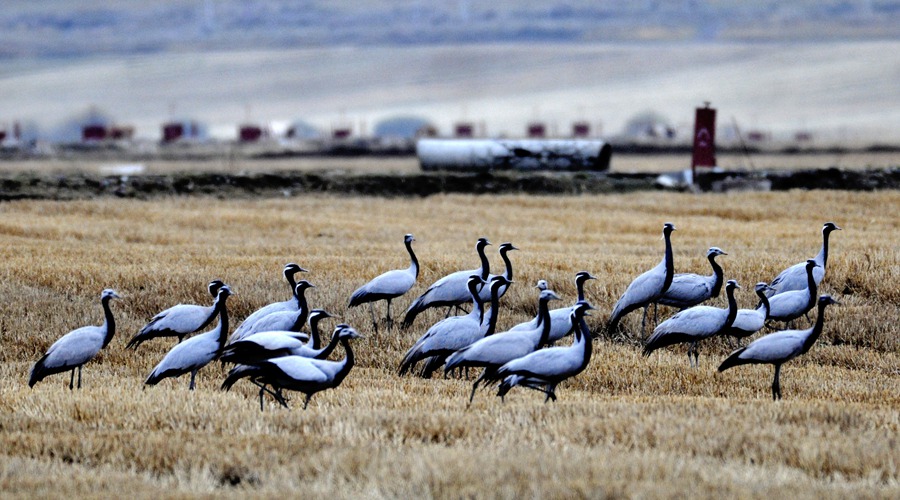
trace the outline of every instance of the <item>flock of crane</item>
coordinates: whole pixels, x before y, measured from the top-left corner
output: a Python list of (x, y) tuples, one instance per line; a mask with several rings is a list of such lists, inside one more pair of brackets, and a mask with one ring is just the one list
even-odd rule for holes
[[(517, 249), (510, 243), (501, 244), (498, 251), (506, 266), (504, 274), (491, 275), (485, 248), (492, 243), (481, 237), (475, 247), (480, 260), (480, 268), (455, 272), (436, 281), (408, 307), (402, 323), (408, 328), (420, 313), (428, 308), (447, 307), (447, 316), (430, 327), (409, 349), (400, 363), (398, 374), (416, 373), (427, 379), (442, 367), (445, 376), (454, 370), (483, 369), (472, 385), (470, 404), (480, 384), (499, 385), (498, 394), (502, 399), (516, 385), (539, 391), (555, 402), (557, 384), (584, 371), (590, 361), (594, 337), (584, 319), (594, 307), (585, 300), (584, 282), (596, 278), (584, 270), (574, 275), (578, 298), (572, 306), (550, 309), (549, 302), (560, 299), (544, 280), (538, 280), (538, 312), (535, 318), (498, 333), (499, 301), (513, 282), (509, 252)], [(339, 386), (355, 364), (350, 340), (361, 337), (356, 329), (344, 323), (335, 326), (326, 345), (317, 325), (331, 314), (321, 309), (310, 309), (304, 293), (314, 285), (295, 276), (306, 270), (291, 262), (282, 271), (293, 293), (289, 300), (269, 304), (245, 318), (230, 336), (226, 302), (233, 290), (219, 279), (207, 285), (214, 300), (211, 306), (179, 304), (157, 314), (126, 345), (136, 350), (141, 343), (160, 337), (178, 337), (179, 341), (159, 362), (144, 382), (152, 386), (164, 379), (190, 373), (190, 390), (194, 389), (196, 374), (205, 366), (216, 359), (234, 364), (221, 387), (226, 390), (243, 378), (258, 386), (261, 411), (266, 393), (287, 408), (285, 389), (305, 394), (304, 409), (315, 393)], [(618, 333), (620, 320), (632, 311), (643, 309), (642, 338), (649, 306), (658, 304), (679, 308), (679, 312), (658, 324), (643, 346), (645, 356), (662, 347), (687, 342), (690, 366), (698, 364), (697, 342), (719, 335), (747, 338), (774, 321), (791, 323), (816, 307), (818, 315), (812, 327), (802, 330), (789, 329), (765, 335), (731, 353), (718, 367), (719, 372), (744, 363), (774, 364), (773, 399), (781, 399), (780, 365), (809, 350), (822, 333), (825, 307), (838, 302), (829, 295), (818, 296), (818, 286), (825, 275), (830, 232), (841, 229), (830, 221), (822, 227), (823, 243), (820, 252), (813, 258), (787, 268), (769, 283), (760, 282), (754, 287), (760, 303), (755, 309), (738, 309), (734, 295), (739, 286), (735, 280), (726, 281), (715, 257), (728, 254), (712, 246), (707, 253), (713, 275), (674, 274), (671, 234), (677, 229), (670, 222), (662, 226), (666, 252), (658, 265), (634, 279), (616, 303), (605, 329), (608, 336)], [(103, 325), (78, 328), (57, 340), (31, 370), (29, 387), (51, 375), (71, 371), (69, 388), (82, 386), (81, 368), (112, 341), (116, 326), (109, 302), (120, 297), (114, 290), (102, 291)], [(379, 332), (374, 302), (387, 301), (386, 325), (392, 328), (391, 301), (407, 293), (417, 281), (420, 266), (412, 247), (414, 236), (408, 233), (403, 240), (411, 262), (408, 268), (384, 272), (356, 290), (350, 297), (349, 308), (369, 303), (374, 331)], [(729, 306), (721, 308), (701, 304), (721, 293), (723, 285)], [(328, 358), (340, 343), (346, 355), (336, 362)], [(553, 344), (572, 333), (575, 341), (562, 347)], [(450, 312), (470, 303), (471, 310), (452, 317)], [(206, 328), (218, 319), (217, 325), (211, 330), (183, 339)]]

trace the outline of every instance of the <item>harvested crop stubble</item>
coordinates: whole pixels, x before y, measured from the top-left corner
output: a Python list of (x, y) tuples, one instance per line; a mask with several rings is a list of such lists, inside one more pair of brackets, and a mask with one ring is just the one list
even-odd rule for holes
[[(164, 199), (152, 201), (13, 202), (0, 207), (0, 432), (0, 489), (4, 496), (183, 495), (238, 493), (343, 497), (704, 496), (900, 497), (900, 325), (900, 250), (898, 246), (898, 193), (797, 192), (713, 195), (647, 193), (596, 197), (438, 196), (418, 200), (315, 196), (283, 200)], [(821, 289), (844, 302), (828, 311), (824, 335), (809, 353), (783, 366), (784, 401), (770, 401), (771, 366), (744, 366), (720, 374), (714, 369), (730, 350), (729, 342), (716, 338), (701, 344), (700, 368), (689, 370), (684, 346), (675, 346), (645, 360), (636, 344), (597, 340), (589, 369), (558, 388), (559, 402), (545, 405), (541, 394), (514, 389), (503, 404), (485, 389), (465, 411), (469, 381), (397, 377), (394, 372), (404, 352), (444, 311), (426, 311), (409, 330), (372, 332), (368, 308), (346, 309), (349, 293), (377, 274), (409, 264), (402, 236), (412, 231), (422, 270), (415, 288), (394, 303), (395, 314), (434, 281), (450, 271), (477, 267), (474, 240), (487, 235), (493, 272), (503, 271), (495, 247), (509, 240), (522, 250), (512, 253), (516, 282), (502, 301), (500, 329), (532, 317), (536, 306), (535, 280), (547, 279), (567, 305), (574, 300), (574, 273), (586, 269), (600, 279), (587, 282), (586, 297), (597, 309), (587, 321), (598, 330), (631, 278), (658, 263), (664, 247), (659, 235), (663, 221), (674, 221), (675, 271), (709, 273), (705, 250), (715, 244), (730, 254), (719, 259), (727, 275), (744, 285), (737, 298), (741, 308), (756, 304), (751, 284), (773, 278), (782, 268), (814, 256), (821, 244), (821, 225), (831, 219), (845, 229), (832, 235), (828, 271)], [(271, 400), (260, 414), (253, 385), (239, 383), (229, 394), (217, 390), (227, 369), (215, 362), (200, 372), (193, 394), (180, 379), (141, 391), (147, 373), (172, 345), (172, 340), (154, 340), (131, 352), (123, 345), (152, 315), (178, 302), (210, 304), (205, 283), (220, 277), (238, 293), (227, 304), (235, 323), (263, 304), (289, 297), (280, 270), (290, 260), (310, 270), (309, 304), (341, 315), (323, 327), (346, 321), (368, 336), (355, 342), (358, 364), (339, 389), (318, 394), (305, 412), (294, 394), (291, 411), (279, 410)], [(55, 339), (73, 328), (102, 321), (97, 295), (108, 286), (125, 297), (112, 305), (120, 329), (110, 346), (84, 368), (84, 389), (69, 392), (67, 375), (52, 376), (31, 390), (26, 385), (29, 368)], [(641, 328), (637, 311), (622, 322), (633, 335)], [(673, 312), (660, 307), (661, 319)]]

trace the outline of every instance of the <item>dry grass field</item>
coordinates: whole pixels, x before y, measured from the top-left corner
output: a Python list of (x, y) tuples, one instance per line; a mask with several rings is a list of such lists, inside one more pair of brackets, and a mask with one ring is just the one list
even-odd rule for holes
[[(154, 201), (13, 202), (0, 205), (0, 492), (3, 497), (119, 496), (301, 496), (314, 498), (605, 497), (686, 497), (897, 498), (900, 494), (900, 252), (900, 193), (796, 192), (716, 195), (645, 193), (595, 197), (453, 196), (401, 199), (314, 196), (273, 200), (165, 199)], [(719, 259), (728, 277), (739, 280), (738, 302), (743, 308), (755, 303), (752, 285), (819, 251), (822, 223), (831, 219), (845, 230), (834, 233), (824, 289), (844, 303), (828, 310), (823, 336), (810, 352), (782, 369), (783, 401), (770, 400), (771, 366), (742, 366), (720, 374), (715, 369), (731, 348), (717, 338), (701, 346), (700, 368), (689, 369), (683, 345), (642, 356), (636, 342), (595, 341), (593, 361), (585, 372), (558, 388), (559, 402), (545, 405), (541, 394), (515, 389), (503, 404), (489, 389), (478, 393), (470, 409), (464, 403), (470, 384), (464, 380), (400, 378), (394, 373), (404, 351), (441, 315), (434, 310), (420, 316), (411, 330), (372, 333), (367, 308), (346, 309), (347, 298), (356, 287), (383, 271), (408, 265), (402, 235), (412, 231), (423, 269), (413, 292), (395, 303), (395, 315), (443, 273), (477, 266), (473, 245), (478, 236), (489, 237), (492, 265), (499, 265), (495, 247), (508, 240), (522, 249), (512, 253), (516, 282), (502, 302), (501, 328), (526, 319), (535, 312), (534, 280), (546, 278), (567, 304), (574, 299), (573, 273), (585, 269), (600, 278), (587, 284), (587, 297), (598, 309), (588, 323), (598, 329), (631, 279), (660, 260), (662, 222), (673, 221), (676, 271), (707, 272), (705, 249), (715, 244), (730, 254)], [(218, 390), (226, 369), (217, 364), (201, 371), (193, 394), (185, 377), (142, 390), (143, 379), (173, 343), (162, 339), (127, 352), (123, 345), (153, 314), (176, 303), (209, 303), (205, 284), (220, 277), (238, 293), (228, 301), (235, 323), (263, 304), (289, 297), (280, 269), (291, 260), (309, 269), (311, 306), (326, 308), (367, 335), (354, 343), (358, 364), (339, 389), (318, 394), (305, 412), (295, 396), (289, 412), (269, 401), (261, 414), (252, 385), (241, 382), (229, 393)], [(108, 348), (84, 368), (84, 389), (68, 391), (68, 375), (54, 375), (30, 390), (26, 383), (30, 367), (56, 338), (78, 326), (100, 323), (99, 293), (110, 286), (124, 297), (112, 305), (119, 331)], [(623, 322), (632, 333), (640, 329), (637, 312)]]

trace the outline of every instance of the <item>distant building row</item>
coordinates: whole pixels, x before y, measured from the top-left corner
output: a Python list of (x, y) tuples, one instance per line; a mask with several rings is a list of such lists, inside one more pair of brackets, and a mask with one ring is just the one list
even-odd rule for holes
[[(406, 118), (401, 121), (386, 121), (379, 124), (373, 136), (406, 139), (412, 139), (420, 137), (438, 137), (439, 133), (437, 127), (423, 120)], [(201, 141), (208, 138), (208, 130), (202, 123), (191, 120), (165, 122), (161, 128), (161, 142), (165, 144), (183, 141)], [(81, 141), (86, 143), (105, 141), (130, 140), (134, 134), (133, 127), (115, 125), (87, 124), (82, 127)], [(252, 143), (274, 138), (270, 128), (254, 124), (240, 124), (237, 130), (237, 141), (243, 143)], [(464, 121), (454, 124), (452, 136), (458, 138), (474, 138), (487, 136), (484, 124)], [(289, 127), (282, 136), (287, 139), (318, 139), (324, 137), (317, 129), (300, 121)], [(534, 121), (527, 124), (524, 138), (539, 139), (560, 135), (550, 132), (546, 123)], [(592, 125), (585, 121), (578, 121), (573, 123), (569, 134), (564, 137), (579, 138), (587, 138), (592, 136)], [(340, 125), (332, 128), (330, 136), (331, 140), (345, 140), (355, 137), (352, 125)]]

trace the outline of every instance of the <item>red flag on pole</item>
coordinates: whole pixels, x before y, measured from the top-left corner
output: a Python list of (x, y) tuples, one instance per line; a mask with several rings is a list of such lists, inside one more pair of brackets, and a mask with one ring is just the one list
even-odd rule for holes
[(709, 107), (708, 101), (703, 108), (696, 108), (695, 126), (692, 161), (692, 171), (696, 175), (696, 167), (716, 167), (715, 148), (715, 124), (716, 110)]

